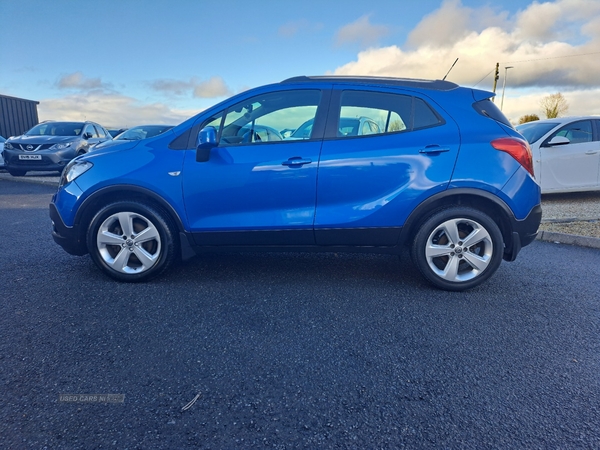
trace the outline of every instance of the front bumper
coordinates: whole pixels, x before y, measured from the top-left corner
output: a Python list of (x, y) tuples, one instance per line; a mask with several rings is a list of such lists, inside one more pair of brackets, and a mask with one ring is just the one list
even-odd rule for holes
[[(26, 152), (12, 149), (12, 150), (4, 149), (5, 168), (30, 171), (62, 171), (69, 161), (75, 157), (75, 152), (71, 149), (67, 149), (55, 151)], [(41, 159), (30, 159), (24, 160), (19, 158), (21, 156), (34, 157), (38, 157)]]
[(49, 214), (52, 221), (52, 236), (55, 242), (61, 246), (67, 253), (77, 256), (81, 256), (88, 253), (87, 245), (85, 241), (85, 235), (81, 233), (78, 226), (69, 227), (65, 224), (54, 203), (50, 203), (49, 208)]

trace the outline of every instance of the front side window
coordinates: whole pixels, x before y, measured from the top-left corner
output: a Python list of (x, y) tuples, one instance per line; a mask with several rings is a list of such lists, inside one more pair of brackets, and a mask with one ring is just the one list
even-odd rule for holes
[(229, 108), (225, 113), (224, 119), (220, 113), (209, 119), (205, 126), (215, 126), (220, 132), (220, 145), (244, 145), (254, 143), (275, 142), (310, 139), (312, 134), (312, 124), (315, 120), (317, 109), (321, 96), (321, 92), (316, 90), (304, 90), (300, 91), (283, 91), (265, 94), (248, 100)]
[(97, 138), (98, 136), (94, 126), (90, 124), (88, 124), (85, 129), (84, 134), (89, 133), (91, 136), (91, 138)]
[(550, 136), (549, 140), (557, 136), (565, 137), (569, 140), (571, 144), (575, 144), (588, 142), (592, 142), (593, 138), (592, 127), (592, 123), (588, 120), (580, 121), (574, 122), (563, 127), (554, 134)]
[(438, 116), (423, 100), (405, 95), (360, 91), (344, 91), (342, 94), (338, 122), (337, 137), (349, 137), (376, 134), (382, 134), (424, 128), (441, 124), (442, 120)]

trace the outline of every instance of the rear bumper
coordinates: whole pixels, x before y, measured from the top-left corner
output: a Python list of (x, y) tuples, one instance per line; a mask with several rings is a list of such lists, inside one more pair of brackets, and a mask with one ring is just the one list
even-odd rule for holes
[(79, 230), (77, 226), (70, 227), (66, 226), (53, 202), (49, 204), (49, 214), (52, 221), (52, 236), (55, 242), (61, 246), (67, 253), (77, 256), (81, 256), (88, 253), (87, 244), (86, 246), (85, 238)]
[(538, 204), (533, 208), (525, 219), (521, 220), (513, 219), (511, 233), (512, 237), (505, 249), (504, 256), (504, 260), (509, 261), (514, 261), (521, 249), (534, 241), (538, 233), (538, 229), (541, 222), (542, 214), (542, 210), (541, 205)]

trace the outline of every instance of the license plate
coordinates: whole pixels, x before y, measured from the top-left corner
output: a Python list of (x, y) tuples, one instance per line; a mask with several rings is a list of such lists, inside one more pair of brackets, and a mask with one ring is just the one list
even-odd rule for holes
[(19, 155), (19, 160), (41, 160), (43, 156), (39, 155)]

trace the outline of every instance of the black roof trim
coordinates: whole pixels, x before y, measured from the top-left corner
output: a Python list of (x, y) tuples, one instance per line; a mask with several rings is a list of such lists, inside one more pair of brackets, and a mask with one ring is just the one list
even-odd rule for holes
[(297, 76), (282, 81), (281, 83), (308, 82), (323, 82), (346, 83), (380, 85), (382, 84), (387, 85), (409, 87), (442, 91), (447, 91), (460, 87), (456, 84), (448, 81), (438, 80), (409, 79), (405, 78), (382, 77), (362, 76)]

